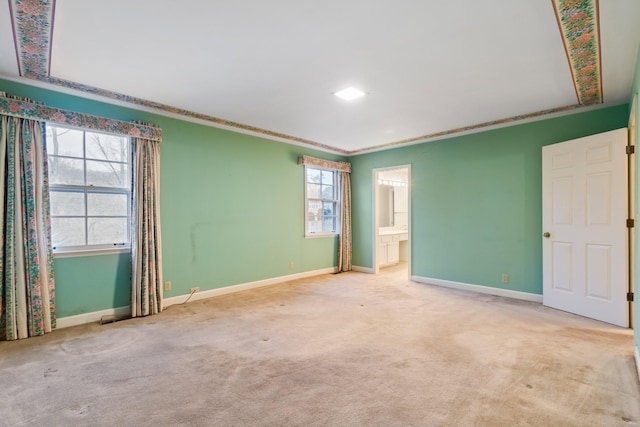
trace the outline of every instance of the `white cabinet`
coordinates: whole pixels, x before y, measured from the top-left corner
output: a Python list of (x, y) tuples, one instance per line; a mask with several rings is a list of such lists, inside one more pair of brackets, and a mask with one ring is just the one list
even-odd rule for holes
[(400, 260), (400, 243), (402, 236), (406, 241), (406, 233), (402, 234), (398, 233), (399, 234), (392, 234), (380, 235), (378, 239), (377, 250), (378, 265), (381, 267), (397, 264)]
[(392, 242), (387, 245), (387, 264), (397, 264), (399, 261), (399, 241), (394, 241), (396, 242)]

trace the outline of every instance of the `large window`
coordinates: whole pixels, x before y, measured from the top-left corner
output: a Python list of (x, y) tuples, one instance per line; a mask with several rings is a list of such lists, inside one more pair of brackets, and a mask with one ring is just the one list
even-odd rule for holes
[(46, 124), (46, 142), (49, 165), (52, 241), (55, 252), (130, 247), (131, 151), (128, 137), (67, 128), (54, 125)]
[(310, 236), (333, 235), (339, 233), (339, 214), (340, 210), (339, 179), (339, 175), (337, 171), (317, 168), (305, 166), (305, 196), (306, 235)]

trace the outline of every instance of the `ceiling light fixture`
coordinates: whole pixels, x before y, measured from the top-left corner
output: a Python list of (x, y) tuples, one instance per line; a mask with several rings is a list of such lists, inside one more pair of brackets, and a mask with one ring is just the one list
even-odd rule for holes
[(355, 100), (356, 99), (361, 97), (365, 95), (365, 93), (360, 90), (353, 87), (349, 87), (334, 93), (334, 95), (338, 97), (347, 101)]

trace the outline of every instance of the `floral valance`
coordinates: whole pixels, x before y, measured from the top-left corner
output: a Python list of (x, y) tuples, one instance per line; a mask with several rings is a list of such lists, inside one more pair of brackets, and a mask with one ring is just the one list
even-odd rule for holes
[(160, 128), (155, 126), (133, 122), (127, 122), (59, 109), (47, 106), (43, 104), (22, 98), (12, 96), (0, 91), (0, 114), (11, 116), (48, 122), (75, 127), (89, 129), (111, 133), (125, 135), (152, 140), (160, 142), (162, 139), (162, 133)]
[(301, 155), (298, 160), (298, 164), (315, 166), (327, 169), (331, 169), (349, 173), (351, 172), (351, 164), (348, 162), (339, 162), (322, 159), (304, 155)]

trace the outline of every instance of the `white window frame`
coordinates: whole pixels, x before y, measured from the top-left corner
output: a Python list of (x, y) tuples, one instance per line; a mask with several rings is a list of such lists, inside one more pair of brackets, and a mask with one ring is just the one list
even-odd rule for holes
[[(83, 132), (83, 157), (79, 157), (64, 155), (55, 155), (47, 153), (48, 158), (64, 158), (82, 160), (84, 165), (83, 171), (85, 180), (85, 185), (71, 184), (49, 184), (49, 194), (56, 192), (64, 192), (83, 193), (85, 214), (71, 215), (50, 215), (51, 219), (58, 218), (85, 218), (85, 224), (84, 235), (86, 244), (80, 245), (53, 247), (53, 252), (56, 257), (96, 255), (112, 253), (130, 252), (132, 239), (131, 232), (132, 211), (131, 207), (132, 199), (131, 177), (133, 173), (132, 160), (132, 151), (131, 138), (126, 135), (103, 132), (90, 129), (70, 127), (47, 122), (45, 126), (71, 130)], [(101, 244), (88, 244), (88, 220), (96, 215), (88, 215), (88, 194), (108, 194), (125, 195), (127, 202), (127, 242), (117, 242)], [(86, 157), (86, 142), (87, 134), (94, 134), (113, 135), (128, 139), (128, 151), (125, 162), (95, 159)], [(129, 173), (128, 180), (129, 187), (105, 187), (86, 184), (87, 172), (86, 160), (92, 161), (127, 165)], [(111, 216), (97, 216), (101, 218), (124, 218), (120, 214)]]
[[(330, 237), (339, 235), (341, 230), (342, 203), (340, 179), (340, 174), (337, 170), (308, 165), (304, 165), (304, 175), (303, 179), (304, 185), (304, 200), (305, 238)], [(318, 232), (311, 232), (309, 229), (309, 200), (316, 200), (324, 202), (331, 201), (329, 202), (335, 203), (335, 231), (331, 232), (326, 232), (322, 231)], [(307, 169), (311, 169), (329, 172), (333, 173), (334, 191), (334, 199), (326, 199), (310, 198), (308, 194), (308, 184), (311, 184), (307, 180), (308, 175), (307, 173)]]

